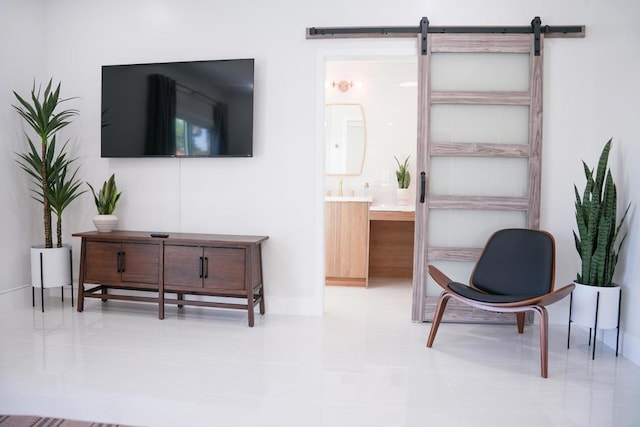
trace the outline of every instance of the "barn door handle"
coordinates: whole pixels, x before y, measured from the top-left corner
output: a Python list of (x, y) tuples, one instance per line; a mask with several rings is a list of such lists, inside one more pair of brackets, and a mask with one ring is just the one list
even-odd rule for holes
[(424, 203), (425, 201), (426, 187), (426, 174), (423, 170), (420, 174), (420, 203)]

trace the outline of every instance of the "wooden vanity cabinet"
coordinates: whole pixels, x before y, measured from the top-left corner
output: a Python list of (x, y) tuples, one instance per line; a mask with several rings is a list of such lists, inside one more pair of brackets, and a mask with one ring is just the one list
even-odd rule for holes
[(369, 202), (327, 201), (325, 205), (325, 258), (326, 262), (325, 271), (326, 285), (367, 286), (368, 282), (369, 260)]

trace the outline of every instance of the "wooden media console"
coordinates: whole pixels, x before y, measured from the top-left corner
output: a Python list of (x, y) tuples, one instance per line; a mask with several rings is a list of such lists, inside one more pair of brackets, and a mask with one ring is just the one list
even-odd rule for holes
[[(93, 231), (72, 234), (82, 238), (77, 311), (82, 312), (84, 308), (84, 298), (98, 298), (104, 302), (111, 299), (157, 303), (159, 319), (164, 319), (164, 304), (207, 306), (247, 310), (249, 327), (254, 325), (254, 306), (259, 305), (261, 314), (265, 314), (265, 302), (262, 269), (261, 244), (268, 236), (249, 236), (181, 233), (168, 233), (161, 237), (152, 237), (150, 232), (136, 231), (114, 231), (106, 234)], [(152, 296), (138, 294), (109, 293), (109, 290), (146, 291), (157, 294)], [(215, 301), (208, 299), (186, 299), (185, 295), (217, 297)], [(241, 299), (241, 302), (230, 302), (228, 298)], [(176, 296), (167, 298), (167, 294)]]

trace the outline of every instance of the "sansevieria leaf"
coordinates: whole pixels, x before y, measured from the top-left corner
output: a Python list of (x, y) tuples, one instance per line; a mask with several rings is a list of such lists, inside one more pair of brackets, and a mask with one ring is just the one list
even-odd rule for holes
[(620, 250), (626, 237), (626, 233), (621, 239), (616, 251), (616, 242), (630, 206), (626, 207), (625, 212), (620, 221), (616, 225), (617, 215), (617, 192), (613, 177), (607, 166), (612, 140), (609, 140), (602, 149), (595, 173), (583, 160), (583, 167), (586, 181), (584, 191), (581, 198), (578, 189), (574, 184), (575, 204), (575, 214), (577, 231), (573, 231), (575, 247), (582, 261), (581, 268), (576, 280), (581, 283), (597, 286), (611, 286)]

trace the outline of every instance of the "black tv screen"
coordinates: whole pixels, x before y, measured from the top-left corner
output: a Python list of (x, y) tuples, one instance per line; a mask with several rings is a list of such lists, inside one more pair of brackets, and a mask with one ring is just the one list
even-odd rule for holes
[(254, 59), (235, 59), (124, 65), (110, 65), (102, 67), (102, 112), (101, 157), (251, 157), (253, 153), (253, 103)]

